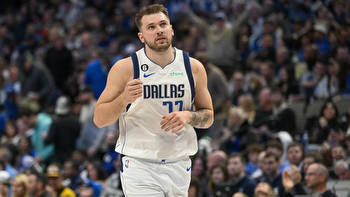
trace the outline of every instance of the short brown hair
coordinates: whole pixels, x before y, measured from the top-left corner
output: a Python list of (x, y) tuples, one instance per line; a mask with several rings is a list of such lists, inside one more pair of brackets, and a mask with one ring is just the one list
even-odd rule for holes
[(228, 160), (232, 158), (239, 158), (242, 164), (245, 164), (246, 163), (245, 159), (242, 154), (241, 154), (237, 152), (233, 152), (233, 154), (232, 152), (228, 158)]
[(148, 15), (155, 14), (160, 12), (164, 14), (170, 20), (167, 8), (160, 4), (154, 4), (144, 7), (136, 14), (135, 19), (135, 23), (138, 29), (141, 30), (142, 23), (141, 20), (143, 16)]

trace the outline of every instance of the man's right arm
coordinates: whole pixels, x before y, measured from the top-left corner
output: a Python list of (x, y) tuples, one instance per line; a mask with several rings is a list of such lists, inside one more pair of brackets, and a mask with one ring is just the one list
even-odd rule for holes
[(131, 103), (142, 94), (142, 87), (140, 79), (132, 79), (133, 75), (133, 70), (131, 58), (126, 58), (117, 62), (111, 69), (108, 75), (106, 87), (105, 88), (98, 100), (94, 110), (94, 123), (100, 128), (114, 123), (125, 109), (129, 103)]

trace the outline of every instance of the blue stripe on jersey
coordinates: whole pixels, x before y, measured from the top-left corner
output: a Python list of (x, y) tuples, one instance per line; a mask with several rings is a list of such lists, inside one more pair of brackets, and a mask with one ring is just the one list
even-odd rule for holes
[[(139, 78), (139, 64), (138, 59), (136, 53), (133, 53), (131, 56), (133, 64), (134, 78), (135, 79)], [(129, 107), (130, 109), (131, 104), (128, 104), (126, 108), (126, 111), (128, 111)]]
[(134, 79), (140, 78), (139, 77), (139, 64), (138, 59), (136, 53), (133, 53), (131, 56), (133, 64), (134, 75)]
[(189, 54), (187, 52), (183, 51), (183, 55), (185, 67), (186, 71), (189, 81), (191, 89), (191, 100), (193, 101), (195, 94), (194, 80), (193, 78), (192, 71), (190, 63)]

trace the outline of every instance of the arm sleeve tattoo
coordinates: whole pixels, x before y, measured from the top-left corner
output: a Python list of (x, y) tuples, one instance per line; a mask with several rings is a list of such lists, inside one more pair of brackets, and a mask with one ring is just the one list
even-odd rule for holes
[(192, 119), (190, 123), (193, 127), (200, 128), (207, 128), (212, 124), (213, 118), (212, 111), (207, 109), (200, 109), (200, 110), (192, 112), (191, 111), (192, 117)]

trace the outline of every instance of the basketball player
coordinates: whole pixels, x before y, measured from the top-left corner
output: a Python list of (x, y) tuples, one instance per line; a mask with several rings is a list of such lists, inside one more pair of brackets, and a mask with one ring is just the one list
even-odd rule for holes
[(174, 33), (166, 8), (162, 5), (154, 4), (141, 9), (134, 19), (139, 30), (138, 37), (145, 46), (130, 57), (120, 60), (111, 68), (105, 89), (98, 100), (95, 108), (94, 121), (99, 128), (108, 125), (119, 119), (120, 134), (116, 146), (116, 151), (122, 155), (121, 180), (124, 193), (127, 197), (148, 196), (156, 197), (173, 196), (187, 196), (188, 188), (190, 183), (191, 163), (189, 157), (197, 152), (197, 139), (193, 127), (202, 128), (207, 128), (213, 123), (213, 110), (211, 97), (207, 88), (207, 79), (205, 70), (202, 64), (197, 60), (189, 57), (187, 53), (171, 46)]

